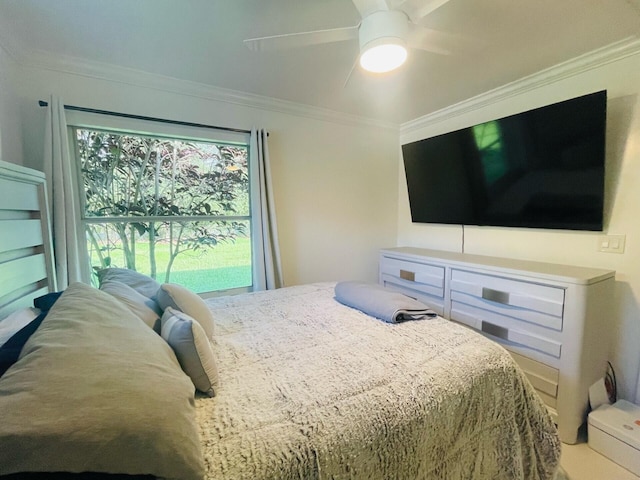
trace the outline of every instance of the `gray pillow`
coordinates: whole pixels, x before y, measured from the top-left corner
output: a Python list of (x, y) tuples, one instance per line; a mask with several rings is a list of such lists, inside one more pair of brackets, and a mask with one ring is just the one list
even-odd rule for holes
[(198, 322), (183, 312), (168, 307), (163, 314), (162, 320), (161, 335), (173, 349), (183, 370), (191, 379), (195, 387), (200, 391), (212, 397), (215, 395), (214, 388), (218, 383), (218, 373), (212, 348), (204, 331)]
[(104, 281), (112, 280), (121, 282), (129, 286), (141, 294), (148, 298), (155, 299), (157, 292), (160, 287), (160, 283), (148, 276), (140, 273), (133, 270), (121, 268), (107, 268), (98, 271), (97, 275), (101, 286)]
[(120, 301), (145, 323), (158, 332), (160, 327), (159, 322), (162, 312), (157, 302), (143, 295), (129, 286), (119, 281), (111, 280), (106, 280), (101, 283), (100, 290), (108, 293)]
[(80, 283), (74, 283), (68, 287), (24, 346), (19, 359), (0, 379), (0, 411), (3, 417), (0, 432), (0, 475), (21, 472), (88, 472), (137, 475), (152, 475), (156, 477), (203, 480), (204, 466), (193, 396), (193, 384), (181, 369), (173, 351), (162, 338), (137, 319), (131, 311), (109, 294)]
[(179, 285), (164, 283), (158, 291), (157, 300), (161, 309), (165, 310), (170, 307), (185, 313), (194, 319), (201, 325), (209, 339), (213, 337), (214, 329), (214, 321), (213, 316), (207, 305), (198, 295)]

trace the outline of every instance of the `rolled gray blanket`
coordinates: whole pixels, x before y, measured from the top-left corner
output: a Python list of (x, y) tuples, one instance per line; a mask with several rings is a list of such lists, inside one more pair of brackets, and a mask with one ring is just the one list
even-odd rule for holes
[(402, 321), (420, 319), (437, 316), (437, 314), (422, 303), (408, 296), (376, 284), (372, 284), (350, 281), (336, 283), (335, 290), (335, 299), (343, 304), (390, 323), (397, 323)]

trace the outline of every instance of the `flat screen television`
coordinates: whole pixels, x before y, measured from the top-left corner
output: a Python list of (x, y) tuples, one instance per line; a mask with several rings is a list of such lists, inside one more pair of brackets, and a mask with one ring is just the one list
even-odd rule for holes
[(605, 167), (606, 91), (601, 91), (433, 137), (402, 145), (402, 149), (412, 220), (416, 223), (450, 224), (602, 231)]

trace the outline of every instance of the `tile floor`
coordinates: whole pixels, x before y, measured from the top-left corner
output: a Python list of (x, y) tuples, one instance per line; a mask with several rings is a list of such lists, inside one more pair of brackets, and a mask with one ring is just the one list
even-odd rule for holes
[(574, 445), (562, 444), (562, 449), (561, 464), (568, 476), (570, 480), (640, 480), (640, 478), (592, 449), (582, 439), (582, 443), (578, 443)]

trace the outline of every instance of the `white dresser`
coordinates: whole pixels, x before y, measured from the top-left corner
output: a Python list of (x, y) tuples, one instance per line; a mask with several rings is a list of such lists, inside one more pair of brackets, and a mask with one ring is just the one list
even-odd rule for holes
[(578, 429), (586, 419), (588, 403), (588, 388), (605, 374), (610, 341), (610, 316), (615, 278), (615, 271), (404, 247), (383, 249), (380, 254), (379, 277), (380, 284), (397, 289), (427, 304), (440, 315), (475, 329), (504, 346), (520, 365), (556, 420), (562, 442), (575, 444)]

